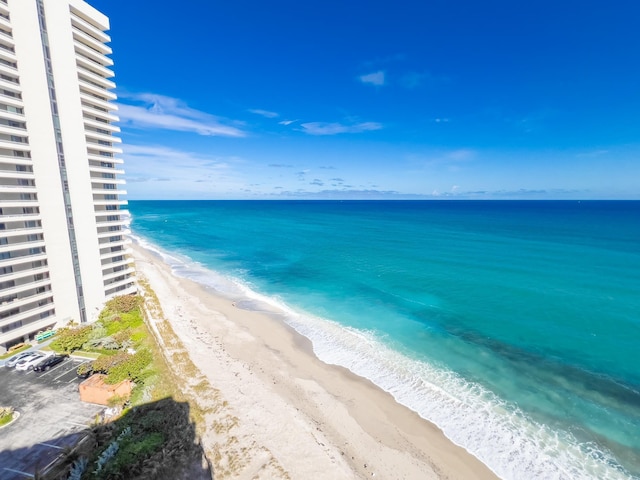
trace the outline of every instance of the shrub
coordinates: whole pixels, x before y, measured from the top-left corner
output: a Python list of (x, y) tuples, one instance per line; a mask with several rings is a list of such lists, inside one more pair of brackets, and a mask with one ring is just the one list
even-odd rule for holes
[(119, 331), (112, 335), (113, 339), (121, 346), (127, 342), (127, 346), (129, 346), (131, 338), (132, 333), (130, 328), (126, 328), (126, 329)]
[(115, 312), (126, 313), (131, 312), (140, 306), (142, 298), (137, 295), (122, 295), (114, 298), (107, 302), (106, 306), (110, 311)]
[(7, 424), (12, 421), (14, 413), (14, 411), (12, 407), (0, 407), (0, 426)]
[(91, 364), (91, 368), (94, 372), (98, 372), (107, 374), (116, 366), (123, 363), (128, 361), (133, 355), (124, 352), (120, 352), (114, 355), (102, 355), (95, 360)]
[(90, 350), (93, 349), (97, 349), (116, 350), (120, 348), (119, 344), (113, 337), (109, 336), (104, 337), (95, 339), (91, 339), (86, 343), (84, 344), (83, 348)]
[(82, 376), (88, 376), (89, 374), (93, 372), (92, 364), (90, 363), (82, 363), (76, 370), (77, 375)]
[(61, 351), (66, 353), (70, 353), (81, 348), (88, 340), (90, 336), (92, 328), (91, 326), (82, 326), (84, 327), (71, 328), (67, 327), (59, 330), (55, 340), (51, 344), (51, 348), (57, 351)]
[(152, 355), (150, 351), (145, 349), (141, 349), (133, 355), (129, 355), (128, 359), (110, 368), (105, 382), (110, 384), (114, 384), (126, 379), (130, 379), (135, 382), (135, 381), (143, 379), (145, 369), (152, 362)]
[(115, 407), (122, 407), (128, 400), (128, 396), (125, 396), (115, 395), (111, 397), (107, 400), (107, 402), (108, 406), (112, 408)]

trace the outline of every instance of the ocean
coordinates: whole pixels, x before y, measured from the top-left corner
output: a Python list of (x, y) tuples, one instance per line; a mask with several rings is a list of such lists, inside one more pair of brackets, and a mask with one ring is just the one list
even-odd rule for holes
[(317, 356), (327, 363), (342, 365), (391, 393), (397, 400), (439, 426), (452, 441), (470, 451), (503, 479), (620, 479), (640, 477), (640, 202), (628, 201), (130, 201), (132, 234), (139, 242), (160, 252), (177, 274), (200, 282), (235, 302), (239, 308), (268, 311), (310, 339)]

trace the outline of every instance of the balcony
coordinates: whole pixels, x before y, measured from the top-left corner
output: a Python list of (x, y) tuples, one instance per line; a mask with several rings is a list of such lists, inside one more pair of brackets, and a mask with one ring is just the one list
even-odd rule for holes
[(91, 118), (84, 117), (84, 123), (86, 127), (93, 127), (99, 129), (107, 130), (113, 132), (120, 132), (121, 130), (119, 126), (110, 123), (106, 123), (90, 119)]
[[(118, 189), (106, 189), (99, 187), (95, 187), (97, 188), (92, 188), (92, 194), (97, 195), (126, 195), (127, 191), (126, 190)], [(103, 179), (104, 184), (105, 183), (116, 183), (114, 182), (110, 182), (110, 180), (108, 179)], [(99, 200), (101, 199), (97, 199), (95, 200)]]
[(45, 247), (45, 243), (44, 240), (35, 240), (33, 241), (29, 241), (11, 244), (0, 245), (0, 253), (16, 251), (21, 250), (34, 248)]
[(116, 278), (126, 274), (127, 278), (131, 278), (135, 272), (135, 270), (132, 266), (128, 268), (120, 271), (112, 272), (108, 274), (103, 274), (103, 281), (106, 282), (115, 278)]
[(133, 257), (127, 257), (123, 260), (121, 260), (114, 262), (106, 263), (102, 265), (102, 269), (103, 271), (109, 269), (124, 265), (133, 264), (134, 264), (135, 261), (134, 261)]
[(41, 313), (54, 310), (54, 303), (50, 303), (39, 307), (12, 315), (4, 319), (0, 320), (0, 327), (9, 325), (14, 322), (28, 320), (28, 319), (37, 315), (39, 317)]
[[(35, 178), (33, 172), (28, 172), (13, 170), (4, 170), (0, 169), (0, 179), (25, 179), (32, 180)], [(0, 163), (2, 163), (1, 160), (0, 158)]]
[[(96, 206), (118, 205), (127, 205), (129, 201), (125, 200), (106, 200), (94, 199), (93, 203), (95, 207)], [(120, 210), (113, 210), (110, 212), (115, 213), (113, 212), (118, 213), (122, 211)]]
[[(11, 150), (15, 150), (19, 151), (30, 152), (30, 147), (28, 143), (20, 142), (15, 142), (8, 140), (0, 139), (0, 148)], [(2, 116), (2, 112), (0, 110), (0, 116)]]
[[(27, 277), (36, 275), (40, 274), (44, 274), (49, 272), (49, 266), (40, 267), (33, 269), (29, 269), (0, 276), (0, 281), (4, 282), (5, 281), (9, 281), (13, 280), (13, 281)], [(3, 293), (7, 293), (4, 290)]]
[(109, 55), (113, 53), (111, 48), (92, 36), (77, 28), (73, 28), (73, 36), (75, 40), (80, 42), (93, 49), (96, 50), (105, 55)]
[(88, 155), (88, 159), (91, 160), (99, 162), (108, 162), (116, 164), (123, 164), (125, 160), (111, 156), (105, 156), (101, 155), (97, 152), (93, 153), (89, 151), (87, 154)]
[[(119, 147), (104, 145), (94, 142), (87, 140), (86, 145), (87, 143), (87, 148), (95, 152), (99, 155), (101, 154), (98, 152), (104, 152), (114, 154), (122, 154), (123, 152), (121, 148)], [(112, 158), (111, 156), (106, 158)]]
[[(9, 135), (27, 136), (26, 123), (24, 127), (7, 125), (3, 123), (0, 123), (0, 132)], [(20, 123), (25, 123), (24, 121)]]
[(91, 60), (85, 57), (78, 53), (76, 53), (76, 62), (81, 71), (84, 71), (81, 69), (87, 70), (105, 78), (111, 78), (115, 76), (115, 73), (102, 65)]
[[(6, 214), (0, 215), (0, 222), (5, 223), (17, 222), (34, 221), (38, 221), (42, 219), (40, 213), (20, 213), (18, 214)], [(2, 208), (6, 210), (7, 206), (3, 200), (2, 204)], [(9, 231), (9, 229), (6, 230)]]
[[(102, 227), (117, 226), (128, 226), (130, 220), (122, 218), (119, 220), (101, 221), (96, 218), (96, 224), (98, 228)], [(100, 216), (97, 213), (99, 212), (96, 212), (96, 217)]]
[(0, 16), (0, 26), (2, 26), (5, 30), (10, 31), (12, 30), (12, 26), (9, 20), (2, 16)]
[[(127, 182), (123, 179), (113, 178), (109, 178), (101, 176), (94, 176), (90, 176), (92, 184), (96, 184), (109, 183), (117, 185), (123, 185)], [(120, 193), (120, 190), (111, 190), (110, 193)]]
[(104, 287), (107, 295), (115, 289), (132, 284), (135, 284), (135, 277), (131, 276), (111, 283), (105, 283)]
[[(43, 229), (40, 225), (39, 227), (29, 228), (6, 229), (0, 231), (0, 237), (10, 238), (23, 235), (34, 235), (43, 234)], [(0, 221), (5, 221), (4, 217), (0, 217)]]
[(28, 157), (18, 157), (6, 155), (0, 155), (0, 164), (17, 165), (33, 165), (32, 159)]
[(35, 186), (10, 185), (4, 185), (0, 184), (0, 193), (31, 193), (35, 194), (37, 191)]
[(0, 49), (0, 58), (1, 58), (10, 62), (17, 62), (17, 57), (14, 52), (11, 51), (7, 49), (1, 48)]
[[(126, 172), (122, 169), (115, 169), (117, 168), (89, 165), (89, 169), (91, 173), (96, 173), (100, 174), (104, 173), (118, 175), (122, 175)], [(108, 179), (100, 176), (98, 177), (93, 177), (92, 175), (91, 180), (93, 182), (97, 182), (101, 181), (105, 183), (118, 183), (113, 179)], [(111, 163), (115, 163), (110, 160), (102, 159), (99, 161), (107, 161)]]
[(72, 23), (72, 26), (76, 27), (80, 31), (102, 43), (107, 43), (111, 42), (111, 38), (105, 33), (101, 30), (97, 28), (93, 25), (79, 17), (76, 13), (72, 11), (71, 19)]
[[(21, 89), (19, 84), (14, 82), (12, 82), (2, 78), (0, 78), (0, 87), (1, 87), (10, 91), (19, 92), (21, 93)], [(6, 99), (12, 99), (16, 97), (12, 97), (2, 96), (3, 100)]]
[(11, 92), (15, 94), (20, 93), (21, 96), (21, 92), (15, 92), (11, 90), (4, 88), (0, 88), (0, 101), (7, 105), (11, 104), (13, 106), (17, 108), (22, 108), (23, 106), (22, 99), (19, 97), (5, 93), (3, 90)]
[(14, 200), (2, 200), (2, 208), (10, 208), (14, 207), (23, 208), (28, 208), (32, 207), (34, 208), (38, 207), (38, 200), (21, 200), (18, 199)]
[[(14, 267), (28, 263), (47, 260), (47, 253), (39, 253), (34, 255), (26, 255), (18, 257), (14, 257), (0, 260), (0, 267), (12, 266)], [(25, 271), (25, 269), (19, 270), (19, 272)], [(31, 267), (34, 268), (41, 268), (42, 266), (37, 267)]]
[(115, 257), (116, 256), (128, 256), (132, 255), (133, 251), (129, 248), (130, 249), (125, 249), (113, 252), (108, 252), (101, 255), (100, 256), (100, 260), (104, 260)]
[(51, 316), (28, 324), (0, 335), (0, 344), (4, 344), (21, 338), (36, 333), (41, 330), (45, 330), (50, 327), (54, 326), (57, 322), (55, 312)]
[(101, 97), (105, 97), (108, 101), (117, 100), (117, 95), (111, 91), (107, 90), (100, 86), (94, 85), (94, 84), (83, 80), (80, 77), (78, 81), (81, 88), (81, 91), (84, 90), (91, 94), (97, 95)]
[[(117, 111), (118, 107), (114, 104), (106, 100), (101, 99), (93, 96), (87, 93), (80, 91), (80, 97), (83, 102), (89, 105), (89, 107), (95, 109), (95, 107), (103, 108), (108, 111)], [(102, 113), (107, 113), (106, 111)]]
[[(0, 312), (9, 310), (13, 308), (17, 308), (36, 302), (50, 298), (53, 298), (53, 291), (44, 291), (46, 292), (39, 293), (29, 296), (21, 298), (16, 298), (13, 300), (0, 304)], [(53, 301), (49, 303), (53, 306)]]
[(40, 280), (36, 282), (26, 283), (2, 290), (2, 296), (9, 296), (23, 292), (29, 290), (36, 289), (40, 287), (45, 287), (51, 284), (51, 280), (47, 278), (47, 279)]
[(84, 69), (78, 69), (78, 79), (102, 88), (105, 91), (109, 91), (116, 88), (116, 84), (112, 81), (91, 71)]
[(130, 234), (130, 230), (128, 228), (124, 228), (120, 230), (110, 231), (112, 230), (102, 231), (103, 232), (98, 231), (98, 239), (102, 239), (113, 236), (118, 235), (128, 236)]
[[(106, 134), (98, 132), (93, 130), (85, 129), (85, 133), (86, 137), (99, 140), (115, 143), (120, 143), (123, 141), (119, 137)], [(93, 143), (95, 142), (90, 142)]]
[[(126, 245), (130, 245), (132, 242), (132, 240), (128, 238), (125, 237), (119, 240), (109, 241), (108, 240), (104, 242), (99, 243), (99, 249), (101, 250), (106, 249), (110, 249), (114, 247), (119, 247), (119, 246), (123, 247)], [(112, 236), (120, 235), (117, 233)]]
[[(118, 116), (103, 110), (98, 109), (91, 105), (82, 102), (82, 109), (84, 113), (92, 115), (96, 117), (105, 119), (107, 121), (112, 122), (116, 122), (120, 120)], [(0, 114), (2, 113), (0, 110)]]
[(103, 66), (113, 66), (114, 63), (112, 59), (79, 41), (75, 40), (74, 43), (76, 54), (79, 54), (85, 57), (89, 60)]
[(134, 294), (138, 291), (137, 286), (134, 279), (129, 286), (126, 282), (123, 284), (124, 288), (120, 288), (121, 286), (117, 286), (112, 288), (111, 285), (105, 288), (105, 293), (107, 301), (111, 299), (116, 296), (123, 295)]

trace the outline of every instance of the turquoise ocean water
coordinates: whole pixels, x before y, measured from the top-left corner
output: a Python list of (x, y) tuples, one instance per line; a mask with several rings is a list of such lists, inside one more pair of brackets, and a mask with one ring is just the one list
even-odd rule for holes
[(470, 451), (504, 479), (612, 479), (640, 477), (640, 202), (586, 202), (360, 201), (131, 201), (132, 231), (138, 241), (161, 252), (176, 274), (194, 279), (229, 297), (241, 308), (269, 311), (312, 340), (316, 354), (326, 362), (342, 365), (391, 393), (400, 402), (441, 427), (450, 439)]

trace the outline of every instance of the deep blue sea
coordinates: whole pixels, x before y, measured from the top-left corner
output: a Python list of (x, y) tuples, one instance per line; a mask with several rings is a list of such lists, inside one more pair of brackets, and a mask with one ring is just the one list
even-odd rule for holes
[(131, 201), (132, 231), (139, 241), (162, 252), (177, 274), (197, 280), (235, 301), (240, 308), (265, 310), (277, 315), (313, 342), (315, 352), (323, 361), (344, 366), (379, 385), (402, 403), (442, 428), (450, 439), (470, 451), (504, 479), (611, 479), (640, 477), (640, 201)]

